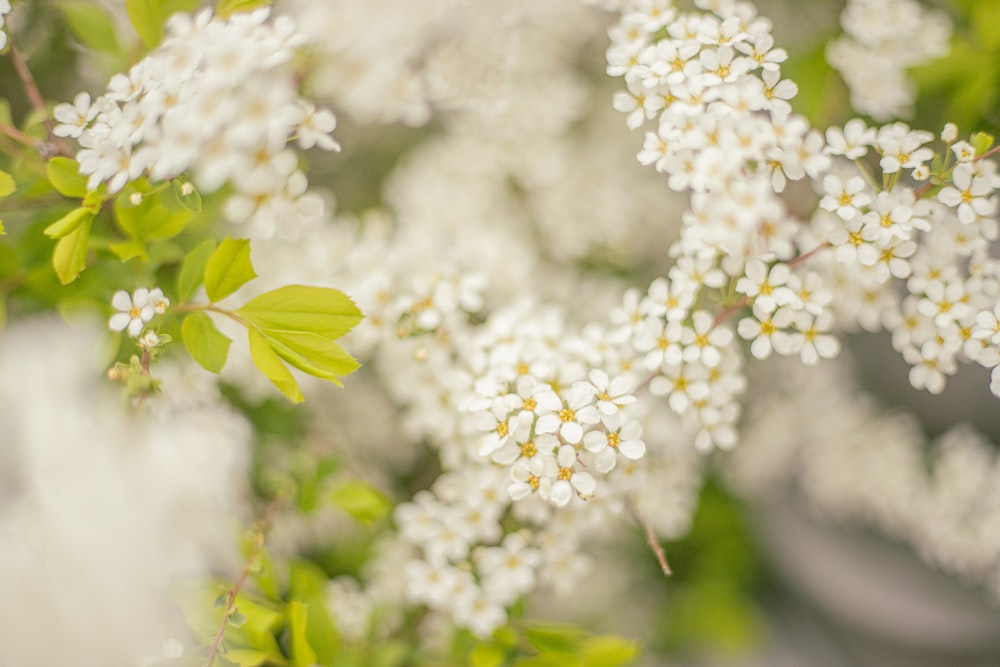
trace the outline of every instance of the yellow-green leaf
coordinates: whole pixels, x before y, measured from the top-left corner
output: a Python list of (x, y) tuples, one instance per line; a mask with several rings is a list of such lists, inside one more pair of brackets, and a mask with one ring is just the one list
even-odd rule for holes
[(303, 603), (296, 601), (289, 602), (287, 613), (290, 637), (290, 645), (293, 663), (297, 667), (311, 667), (316, 663), (317, 657), (315, 652), (309, 644), (307, 635), (308, 623), (308, 609)]
[(304, 398), (298, 385), (291, 373), (270, 345), (268, 340), (252, 328), (248, 332), (250, 352), (252, 360), (257, 367), (287, 398), (296, 403), (302, 402)]
[(263, 330), (262, 335), (268, 340), (269, 344), (279, 356), (293, 366), (313, 376), (328, 380), (339, 386), (343, 385), (338, 378), (355, 371), (361, 365), (336, 343), (329, 339), (309, 332), (289, 331)]
[(501, 667), (506, 660), (506, 651), (501, 647), (495, 644), (483, 644), (482, 643), (474, 646), (469, 655), (469, 663), (470, 667)]
[(75, 2), (64, 2), (59, 5), (66, 18), (68, 28), (75, 38), (82, 44), (91, 49), (114, 54), (121, 50), (112, 17), (108, 11), (94, 3), (74, 1)]
[(270, 0), (221, 0), (216, 10), (216, 15), (222, 18), (227, 18), (235, 13), (252, 11), (256, 9), (271, 5)]
[(79, 174), (79, 165), (75, 160), (65, 157), (58, 156), (53, 158), (47, 163), (46, 170), (48, 179), (54, 188), (63, 196), (75, 198), (83, 198), (87, 193), (87, 178)]
[(47, 236), (55, 239), (62, 238), (72, 233), (85, 223), (90, 222), (94, 217), (94, 213), (82, 206), (71, 211), (55, 222), (46, 227), (43, 233)]
[(166, 17), (162, 15), (160, 0), (126, 0), (126, 8), (130, 20), (144, 46), (151, 49), (160, 43), (163, 35), (163, 26)]
[(190, 212), (182, 209), (171, 211), (161, 200), (159, 194), (146, 194), (138, 205), (131, 204), (130, 195), (141, 190), (131, 188), (117, 195), (114, 204), (115, 219), (119, 227), (133, 239), (146, 240), (164, 240), (172, 238), (180, 233), (193, 216)]
[(182, 323), (182, 337), (186, 347), (193, 358), (203, 367), (210, 372), (219, 373), (225, 365), (231, 340), (219, 331), (208, 315), (202, 312), (196, 312), (187, 316)]
[(144, 242), (137, 240), (131, 240), (126, 242), (110, 244), (109, 248), (121, 261), (126, 262), (134, 258), (142, 258), (144, 261), (148, 259), (147, 249)]
[(586, 633), (578, 626), (550, 623), (537, 623), (525, 629), (525, 635), (529, 642), (537, 649), (541, 651), (558, 651), (575, 652)]
[(580, 647), (580, 653), (583, 667), (622, 667), (634, 661), (638, 654), (638, 647), (635, 641), (612, 635), (602, 635), (587, 638)]
[(185, 303), (192, 297), (198, 286), (202, 284), (205, 268), (209, 258), (215, 250), (217, 244), (212, 238), (203, 242), (187, 253), (180, 267), (177, 280), (177, 295), (180, 302)]
[(202, 209), (202, 200), (199, 192), (190, 181), (180, 178), (175, 178), (172, 182), (172, 189), (178, 203), (187, 210), (193, 213), (200, 213)]
[(0, 171), (0, 197), (5, 197), (15, 192), (16, 188), (15, 182), (11, 175), (3, 171)]
[(250, 258), (250, 241), (246, 239), (233, 239), (226, 237), (219, 245), (209, 258), (205, 266), (204, 283), (209, 299), (214, 303), (228, 296), (245, 284), (256, 277)]
[(258, 296), (248, 302), (237, 311), (241, 317), (265, 329), (309, 332), (328, 338), (338, 338), (348, 332), (360, 322), (363, 316), (350, 297), (335, 289), (297, 285), (288, 285)]
[(67, 284), (75, 280), (86, 265), (86, 259), (93, 216), (91, 215), (70, 233), (60, 239), (56, 245), (53, 255), (53, 266), (62, 284)]
[(391, 504), (385, 495), (372, 486), (360, 481), (352, 480), (337, 486), (330, 495), (331, 501), (349, 514), (359, 522), (369, 524), (386, 516), (391, 508)]
[(270, 657), (266, 652), (249, 649), (230, 649), (225, 655), (225, 659), (241, 667), (256, 667), (268, 661)]

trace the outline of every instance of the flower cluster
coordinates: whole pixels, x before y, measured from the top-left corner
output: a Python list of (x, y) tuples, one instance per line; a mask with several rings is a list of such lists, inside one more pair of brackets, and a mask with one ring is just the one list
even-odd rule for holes
[(760, 388), (748, 402), (743, 443), (725, 462), (726, 475), (738, 492), (753, 500), (773, 499), (791, 491), (820, 514), (843, 521), (857, 521), (873, 524), (888, 535), (908, 543), (928, 563), (984, 585), (996, 596), (1000, 596), (1000, 496), (997, 492), (1000, 467), (995, 445), (967, 426), (954, 426), (937, 439), (927, 439), (913, 414), (897, 411), (887, 413), (862, 392), (843, 364), (828, 365), (818, 369), (804, 369), (789, 363), (778, 368), (782, 383), (769, 376), (754, 378), (754, 387)]
[(830, 42), (826, 51), (827, 62), (840, 73), (849, 88), (851, 103), (854, 109), (882, 122), (895, 118), (904, 118), (910, 116), (916, 95), (915, 87), (906, 78), (905, 71), (947, 54), (952, 23), (945, 12), (924, 9), (916, 0), (849, 0), (841, 16), (841, 23), (846, 34)]
[[(766, 21), (756, 19), (749, 4), (710, 3), (711, 14), (680, 13), (666, 3), (635, 3), (624, 10), (608, 52), (608, 73), (624, 76), (628, 89), (614, 100), (634, 128), (649, 118), (659, 118), (658, 131), (648, 133), (639, 160), (667, 174), (670, 188), (691, 191), (691, 210), (685, 217), (682, 237), (671, 249), (679, 262), (701, 262), (701, 271), (722, 270), (715, 286), (729, 285), (720, 297), (743, 295), (718, 315), (713, 328), (747, 305), (753, 312), (739, 321), (737, 333), (750, 343), (750, 353), (759, 359), (778, 354), (798, 354), (807, 365), (836, 355), (839, 347), (833, 332), (858, 327), (892, 330), (895, 346), (914, 367), (909, 378), (915, 387), (939, 393), (959, 360), (974, 361), (995, 369), (999, 360), (994, 335), (998, 266), (989, 253), (989, 241), (997, 236), (995, 191), (999, 183), (995, 164), (970, 141), (957, 141), (957, 128), (949, 126), (942, 137), (946, 147), (932, 173), (932, 135), (898, 122), (870, 129), (858, 118), (821, 136), (805, 119), (789, 112), (788, 100), (795, 94), (795, 85), (779, 78), (784, 52), (773, 48)], [(790, 216), (777, 196), (787, 181), (807, 176), (822, 187), (818, 211), (807, 224)], [(676, 298), (684, 289), (671, 285), (681, 321), (689, 321), (697, 300)], [(862, 161), (873, 147), (879, 155), (877, 175)]]
[[(928, 144), (935, 138), (931, 133), (913, 130), (899, 121), (874, 130), (855, 118), (842, 129), (828, 130), (828, 152), (843, 161), (836, 168), (844, 176), (828, 175), (822, 182), (825, 194), (812, 221), (812, 233), (832, 246), (834, 252), (824, 265), (838, 287), (832, 305), (841, 326), (890, 331), (894, 348), (911, 364), (910, 381), (914, 387), (939, 394), (960, 362), (974, 362), (995, 370), (1000, 361), (996, 300), (1000, 290), (1000, 262), (990, 254), (990, 242), (998, 237), (996, 191), (1000, 186), (997, 165), (967, 140), (958, 140), (957, 129), (951, 124), (942, 132), (943, 154), (937, 155)], [(860, 171), (846, 160), (861, 161), (872, 148), (878, 154), (881, 179), (868, 177), (867, 167)]]
[(337, 123), (333, 114), (298, 96), (290, 64), (295, 48), (304, 42), (289, 19), (281, 17), (267, 24), (268, 9), (220, 20), (206, 10), (196, 15), (176, 14), (168, 21), (166, 38), (159, 47), (127, 72), (113, 76), (105, 94), (92, 101), (87, 93), (79, 93), (72, 104), (57, 105), (53, 112), (58, 124), (55, 134), (77, 139), (82, 147), (76, 157), (91, 189), (104, 182), (112, 194), (143, 175), (154, 181), (169, 180), (191, 169), (198, 188), (213, 192), (229, 181), (236, 190), (224, 209), (231, 222), (248, 224), (253, 233), (269, 238), (282, 225), (294, 232), (296, 221), (321, 216), (323, 206), (318, 196), (306, 192), (308, 182), (288, 144), (293, 138), (301, 148), (339, 149), (330, 135)]

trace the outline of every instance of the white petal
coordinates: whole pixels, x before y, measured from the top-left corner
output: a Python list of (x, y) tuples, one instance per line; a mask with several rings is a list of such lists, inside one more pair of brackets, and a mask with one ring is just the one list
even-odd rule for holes
[(641, 458), (646, 453), (646, 447), (644, 441), (636, 439), (624, 440), (620, 442), (618, 450), (622, 455), (629, 459), (634, 460)]
[(130, 316), (126, 313), (117, 313), (112, 315), (109, 321), (109, 328), (114, 331), (122, 331), (128, 326), (131, 321)]

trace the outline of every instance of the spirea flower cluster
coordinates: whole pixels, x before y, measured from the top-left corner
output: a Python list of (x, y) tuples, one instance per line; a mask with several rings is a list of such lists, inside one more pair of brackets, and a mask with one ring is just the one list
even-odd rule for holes
[[(995, 333), (998, 264), (989, 252), (989, 240), (996, 238), (997, 166), (971, 141), (957, 141), (957, 128), (946, 127), (940, 154), (927, 145), (935, 136), (898, 122), (870, 129), (860, 118), (821, 134), (789, 109), (796, 86), (779, 75), (785, 52), (774, 48), (767, 23), (747, 3), (699, 3), (711, 12), (679, 13), (669, 2), (626, 5), (621, 21), (612, 29), (607, 72), (624, 77), (628, 89), (614, 98), (633, 128), (657, 118), (657, 131), (649, 131), (637, 159), (668, 175), (667, 186), (691, 192), (691, 206), (672, 254), (682, 263), (700, 263), (699, 275), (721, 271), (715, 282), (725, 306), (710, 329), (749, 306), (752, 312), (738, 322), (737, 332), (758, 360), (773, 354), (798, 355), (807, 365), (835, 355), (840, 347), (832, 333), (859, 327), (892, 331), (894, 345), (913, 367), (909, 380), (916, 387), (938, 393), (960, 360), (997, 368)], [(821, 194), (818, 212), (807, 222), (790, 215), (777, 195), (789, 181), (809, 176)], [(697, 301), (689, 296), (677, 301), (676, 319), (687, 322)], [(872, 147), (878, 155), (877, 166), (864, 160)], [(683, 290), (671, 282), (669, 291), (676, 295)]]
[(927, 563), (984, 586), (995, 596), (1000, 598), (1000, 466), (995, 445), (967, 425), (955, 425), (935, 439), (927, 438), (915, 415), (897, 410), (888, 413), (862, 391), (844, 364), (831, 364), (818, 369), (806, 369), (785, 363), (773, 374), (755, 378), (754, 386), (762, 389), (748, 401), (743, 443), (725, 462), (724, 468), (733, 486), (746, 497), (758, 500), (773, 499), (791, 491), (821, 515), (841, 521), (863, 522), (878, 527), (883, 533), (911, 545)]
[(851, 105), (857, 111), (882, 122), (895, 118), (909, 118), (916, 95), (915, 85), (907, 79), (905, 70), (924, 64), (947, 53), (951, 34), (951, 21), (943, 11), (926, 9), (915, 0), (849, 0), (841, 16), (841, 24), (846, 34), (827, 44), (826, 57), (830, 65), (838, 71), (850, 90)]
[(76, 157), (91, 189), (104, 182), (110, 193), (119, 191), (129, 182), (146, 175), (152, 181), (170, 180), (190, 170), (198, 187), (209, 193), (230, 182), (236, 190), (225, 206), (226, 216), (234, 223), (245, 224), (252, 235), (268, 237), (278, 231), (295, 232), (298, 222), (322, 215), (322, 199), (307, 191), (307, 179), (289, 145), (293, 140), (301, 148), (340, 149), (330, 134), (337, 124), (334, 115), (299, 96), (290, 60), (304, 39), (287, 16), (268, 23), (269, 10), (263, 9), (221, 20), (205, 10), (193, 16), (177, 13), (167, 22), (165, 39), (159, 47), (125, 73), (113, 76), (105, 93), (92, 101), (88, 93), (79, 93), (72, 104), (56, 105), (57, 136), (76, 138), (82, 147)]

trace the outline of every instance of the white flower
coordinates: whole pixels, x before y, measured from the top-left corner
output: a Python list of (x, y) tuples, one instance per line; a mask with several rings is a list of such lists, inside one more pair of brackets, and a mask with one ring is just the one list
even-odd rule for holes
[(634, 402), (636, 398), (630, 393), (633, 386), (633, 379), (628, 375), (621, 375), (611, 378), (602, 370), (593, 368), (588, 375), (589, 380), (594, 388), (598, 402), (597, 409), (603, 416), (616, 415), (623, 406)]
[(837, 175), (829, 174), (823, 179), (823, 185), (826, 195), (820, 200), (820, 207), (827, 211), (836, 212), (838, 216), (845, 220), (849, 220), (858, 215), (858, 209), (868, 204), (870, 200), (869, 195), (864, 192), (865, 188), (864, 180), (857, 176), (850, 178), (845, 184)]
[(139, 337), (146, 322), (150, 321), (157, 312), (164, 312), (169, 303), (158, 288), (151, 291), (145, 288), (138, 288), (131, 297), (124, 289), (113, 294), (112, 305), (118, 312), (111, 316), (108, 326), (114, 331), (122, 331), (127, 330), (131, 337)]
[(721, 360), (720, 349), (729, 343), (732, 339), (732, 331), (722, 326), (715, 326), (715, 319), (708, 311), (696, 311), (692, 316), (692, 323), (690, 327), (684, 327), (681, 334), (681, 342), (684, 346), (683, 353), (683, 360), (688, 363), (699, 361), (711, 368), (718, 366)]
[(596, 488), (596, 481), (589, 473), (576, 470), (577, 458), (577, 450), (571, 445), (564, 445), (558, 450), (557, 459), (558, 468), (556, 481), (552, 484), (550, 498), (556, 505), (563, 506), (568, 503), (574, 492), (582, 498), (586, 499), (593, 495)]
[(642, 458), (646, 451), (646, 446), (642, 438), (642, 426), (638, 420), (629, 420), (622, 423), (619, 414), (605, 420), (606, 431), (600, 429), (588, 432), (584, 437), (583, 444), (586, 449), (595, 454), (595, 469), (601, 473), (607, 473), (616, 466), (618, 453), (633, 461)]
[(781, 354), (787, 354), (791, 349), (792, 343), (788, 334), (784, 329), (790, 325), (794, 318), (794, 311), (786, 307), (780, 308), (772, 313), (764, 310), (755, 304), (752, 317), (743, 318), (739, 323), (737, 329), (740, 336), (746, 340), (752, 340), (751, 347), (751, 353), (758, 359), (767, 359), (774, 349)]
[(794, 294), (789, 288), (784, 286), (789, 277), (790, 271), (788, 265), (783, 263), (777, 263), (769, 271), (762, 261), (755, 259), (748, 262), (745, 269), (745, 275), (737, 281), (736, 290), (752, 299), (755, 309), (759, 308), (762, 312), (773, 312), (777, 307), (789, 304), (794, 300)]
[(840, 155), (852, 160), (863, 157), (868, 152), (868, 147), (874, 144), (876, 133), (875, 128), (868, 128), (863, 120), (859, 118), (855, 118), (848, 121), (842, 130), (836, 127), (831, 127), (826, 130), (827, 147), (826, 152), (832, 155)]
[(974, 169), (969, 163), (959, 163), (952, 172), (952, 180), (954, 185), (943, 188), (938, 194), (937, 199), (948, 207), (957, 208), (958, 219), (964, 224), (968, 224), (976, 220), (977, 216), (983, 217), (992, 215), (996, 211), (995, 200), (987, 197), (994, 191), (990, 179), (980, 176), (974, 176)]
[(72, 104), (58, 104), (53, 109), (53, 117), (59, 123), (55, 127), (53, 133), (57, 136), (64, 137), (79, 138), (89, 123), (96, 117), (98, 110), (97, 106), (92, 106), (90, 95), (86, 92), (81, 92), (76, 95)]
[(536, 433), (542, 434), (549, 433), (557, 433), (566, 443), (577, 444), (582, 440), (585, 425), (594, 424), (600, 422), (600, 414), (592, 403), (595, 396), (594, 386), (586, 382), (577, 382), (571, 387), (568, 397), (561, 401), (563, 407), (556, 412), (550, 413), (540, 416), (535, 425)]
[(833, 321), (833, 314), (826, 310), (817, 317), (803, 310), (796, 315), (795, 326), (800, 333), (800, 358), (805, 365), (814, 365), (821, 359), (831, 359), (839, 353), (840, 343), (835, 337), (826, 333), (831, 328)]

